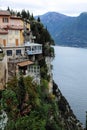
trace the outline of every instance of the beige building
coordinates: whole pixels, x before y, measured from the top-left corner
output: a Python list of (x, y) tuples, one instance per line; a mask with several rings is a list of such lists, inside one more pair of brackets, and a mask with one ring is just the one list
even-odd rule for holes
[(30, 29), (30, 25), (29, 21), (22, 20), (22, 18), (20, 17), (15, 16), (11, 16), (9, 11), (4, 11), (0, 10), (0, 45), (5, 46), (5, 47), (8, 46), (19, 46), (24, 44), (24, 31), (26, 30), (29, 35)]
[(23, 44), (24, 42), (24, 38), (23, 34), (24, 24), (22, 19), (18, 17), (14, 16), (14, 17), (10, 15), (11, 14), (7, 11), (0, 11), (0, 45), (4, 47), (5, 45), (5, 47), (8, 46), (18, 46)]

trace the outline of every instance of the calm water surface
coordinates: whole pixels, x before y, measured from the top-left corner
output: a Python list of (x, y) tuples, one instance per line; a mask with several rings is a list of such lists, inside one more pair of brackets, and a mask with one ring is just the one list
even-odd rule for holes
[(80, 48), (66, 47), (62, 47), (56, 46), (55, 49), (55, 58), (53, 62), (53, 74), (55, 82), (58, 84), (59, 88), (64, 96), (65, 96), (69, 103), (74, 113), (81, 122), (85, 125), (85, 119), (87, 108), (87, 49)]

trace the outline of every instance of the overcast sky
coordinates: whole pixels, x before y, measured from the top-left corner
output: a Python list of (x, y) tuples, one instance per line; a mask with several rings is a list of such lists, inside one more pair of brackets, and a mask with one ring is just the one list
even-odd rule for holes
[(40, 15), (45, 13), (49, 11), (56, 11), (56, 12), (64, 14), (70, 16), (77, 16), (82, 12), (87, 12), (87, 0), (0, 0), (0, 9), (7, 9), (8, 5), (10, 8), (11, 9), (13, 9), (18, 11), (23, 9), (28, 10), (29, 10), (30, 13), (33, 13), (33, 15)]

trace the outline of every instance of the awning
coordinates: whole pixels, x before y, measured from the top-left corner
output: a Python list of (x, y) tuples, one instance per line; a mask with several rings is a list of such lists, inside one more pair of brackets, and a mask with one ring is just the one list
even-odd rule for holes
[(22, 67), (33, 64), (33, 62), (31, 61), (23, 61), (19, 63), (16, 64), (21, 67)]

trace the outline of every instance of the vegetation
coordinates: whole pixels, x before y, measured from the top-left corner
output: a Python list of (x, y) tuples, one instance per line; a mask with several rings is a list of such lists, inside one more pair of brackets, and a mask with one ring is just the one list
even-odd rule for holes
[[(48, 94), (48, 86), (46, 81), (43, 81), (41, 85), (42, 86), (39, 86), (34, 83), (33, 82), (31, 77), (27, 77), (25, 78), (21, 77), (20, 76), (19, 81), (15, 76), (14, 79), (7, 84), (7, 89), (6, 89), (2, 92), (2, 96), (1, 101), (2, 107), (3, 111), (4, 109), (8, 116), (8, 122), (5, 128), (5, 130), (26, 130), (59, 130), (64, 127), (60, 124), (60, 123), (58, 119), (58, 114), (59, 112), (58, 107), (54, 99), (55, 99), (55, 96), (52, 96), (52, 94)], [(23, 90), (19, 89), (22, 87)]]
[(34, 36), (36, 36), (35, 42), (38, 43), (42, 44), (43, 46), (43, 56), (49, 56), (54, 57), (54, 52), (51, 46), (49, 45), (54, 45), (54, 41), (48, 31), (46, 27), (45, 29), (42, 23), (41, 24), (39, 17), (37, 21), (35, 20), (31, 22), (31, 29)]
[[(31, 30), (34, 36), (36, 36), (35, 42), (42, 44), (43, 48), (43, 54), (41, 58), (38, 62), (40, 66), (41, 72), (40, 77), (41, 75), (41, 84), (39, 85), (36, 84), (31, 77), (22, 77), (24, 76), (20, 75), (19, 80), (17, 77), (14, 77), (11, 81), (7, 83), (7, 85), (6, 89), (1, 92), (0, 93), (0, 101), (1, 103), (0, 110), (4, 110), (6, 113), (8, 117), (8, 121), (6, 125), (4, 130), (70, 130), (70, 128), (64, 125), (68, 125), (65, 119), (65, 122), (64, 120), (68, 115), (68, 113), (66, 117), (66, 108), (67, 104), (65, 99), (59, 94), (59, 100), (58, 97), (58, 93), (57, 86), (53, 87), (53, 94), (51, 93), (49, 93), (49, 89), (48, 86), (50, 77), (49, 77), (48, 73), (48, 69), (45, 60), (45, 56), (54, 57), (54, 51), (53, 47), (50, 46), (54, 44), (53, 38), (52, 40), (51, 36), (48, 31), (46, 27), (45, 29), (43, 25), (40, 21), (40, 20), (39, 16), (37, 20), (34, 19), (33, 15), (34, 14), (30, 15), (29, 11), (22, 10), (22, 12), (15, 12), (12, 10), (8, 9), (12, 15), (17, 15), (19, 18), (19, 16), (30, 21), (31, 26)], [(72, 128), (74, 128), (75, 124), (72, 123)], [(60, 117), (63, 116), (63, 119)], [(57, 101), (58, 99), (59, 101), (59, 102)], [(76, 130), (78, 129), (73, 129)]]

